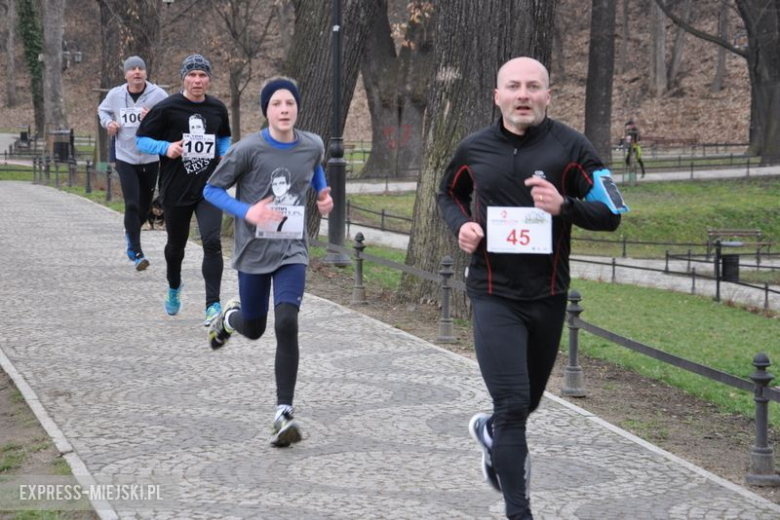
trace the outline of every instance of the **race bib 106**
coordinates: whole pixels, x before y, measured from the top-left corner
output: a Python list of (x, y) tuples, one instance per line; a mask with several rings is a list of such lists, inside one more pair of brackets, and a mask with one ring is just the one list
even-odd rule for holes
[(542, 210), (531, 207), (488, 207), (487, 214), (487, 251), (493, 253), (528, 254), (548, 254), (552, 252), (552, 215)]
[(142, 107), (128, 107), (124, 108), (120, 108), (119, 114), (120, 116), (120, 122), (121, 126), (130, 128), (134, 127), (138, 127), (140, 124), (143, 111)]

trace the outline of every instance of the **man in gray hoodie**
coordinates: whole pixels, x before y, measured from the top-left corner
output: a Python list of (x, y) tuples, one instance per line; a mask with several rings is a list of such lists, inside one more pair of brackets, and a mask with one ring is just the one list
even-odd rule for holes
[(107, 129), (109, 135), (116, 138), (116, 168), (120, 178), (125, 204), (124, 224), (128, 258), (134, 263), (136, 270), (141, 271), (147, 268), (149, 264), (142, 251), (140, 239), (140, 230), (149, 213), (158, 175), (159, 156), (141, 153), (136, 147), (135, 140), (136, 132), (141, 120), (154, 105), (169, 96), (163, 89), (147, 81), (146, 63), (138, 56), (131, 56), (124, 61), (124, 69), (126, 83), (111, 89), (98, 108), (98, 112), (101, 126)]

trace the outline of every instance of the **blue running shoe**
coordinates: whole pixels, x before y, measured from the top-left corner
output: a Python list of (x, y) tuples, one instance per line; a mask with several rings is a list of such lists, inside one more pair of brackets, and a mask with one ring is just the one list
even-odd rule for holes
[(165, 310), (168, 315), (172, 316), (176, 315), (179, 311), (181, 307), (180, 293), (182, 292), (183, 284), (177, 289), (168, 288), (164, 303)]
[(499, 480), (495, 470), (492, 464), (492, 451), (486, 438), (489, 433), (486, 429), (491, 416), (483, 413), (478, 413), (472, 417), (469, 423), (469, 432), (471, 436), (479, 445), (483, 452), (482, 467), (484, 478), (494, 489), (500, 492), (501, 488)]
[(126, 246), (126, 252), (127, 256), (130, 261), (134, 261), (136, 260), (136, 256), (134, 251), (133, 251), (129, 236), (126, 232), (125, 234)]
[(145, 257), (141, 256), (137, 257), (136, 256), (133, 260), (137, 271), (142, 271), (149, 267), (150, 263)]
[(220, 315), (222, 308), (220, 302), (215, 302), (208, 307), (205, 312), (205, 319), (203, 325), (206, 327), (208, 327), (214, 319)]

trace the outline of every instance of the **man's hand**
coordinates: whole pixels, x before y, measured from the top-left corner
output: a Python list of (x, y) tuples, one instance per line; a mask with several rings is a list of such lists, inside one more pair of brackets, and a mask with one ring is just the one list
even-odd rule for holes
[(275, 197), (270, 196), (259, 201), (250, 207), (245, 217), (246, 221), (256, 226), (264, 225), (273, 222), (279, 222), (283, 219), (283, 215), (279, 212), (268, 207)]
[(525, 185), (531, 187), (531, 193), (535, 207), (541, 209), (554, 216), (560, 215), (561, 207), (565, 199), (557, 190), (553, 184), (546, 180), (538, 177), (532, 177), (525, 180)]
[(174, 159), (182, 156), (183, 150), (182, 144), (183, 140), (181, 140), (174, 142), (170, 143), (166, 152), (166, 156), (169, 158)]
[(116, 135), (121, 127), (120, 127), (119, 123), (115, 121), (111, 121), (106, 128), (108, 133), (108, 135), (112, 137)]
[(330, 194), (331, 190), (329, 186), (320, 191), (317, 197), (317, 206), (319, 211), (322, 216), (326, 216), (333, 210), (334, 203)]
[(479, 244), (484, 237), (484, 233), (481, 226), (475, 222), (467, 222), (460, 227), (458, 238), (459, 247), (465, 252), (471, 254), (476, 250)]

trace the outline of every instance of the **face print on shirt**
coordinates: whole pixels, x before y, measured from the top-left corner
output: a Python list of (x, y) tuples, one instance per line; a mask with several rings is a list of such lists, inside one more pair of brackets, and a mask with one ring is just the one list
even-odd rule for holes
[(274, 170), (271, 175), (272, 181), (272, 189), (274, 197), (274, 204), (281, 205), (291, 205), (295, 206), (300, 204), (299, 198), (294, 194), (289, 192), (291, 185), (291, 174), (289, 170), (283, 167), (281, 167)]
[[(185, 168), (188, 174), (194, 174), (196, 175), (206, 170), (210, 162), (210, 159), (200, 158), (194, 158), (190, 159), (182, 159)], [(205, 117), (200, 114), (196, 113), (189, 117), (189, 133), (191, 134), (206, 135), (206, 122)]]

